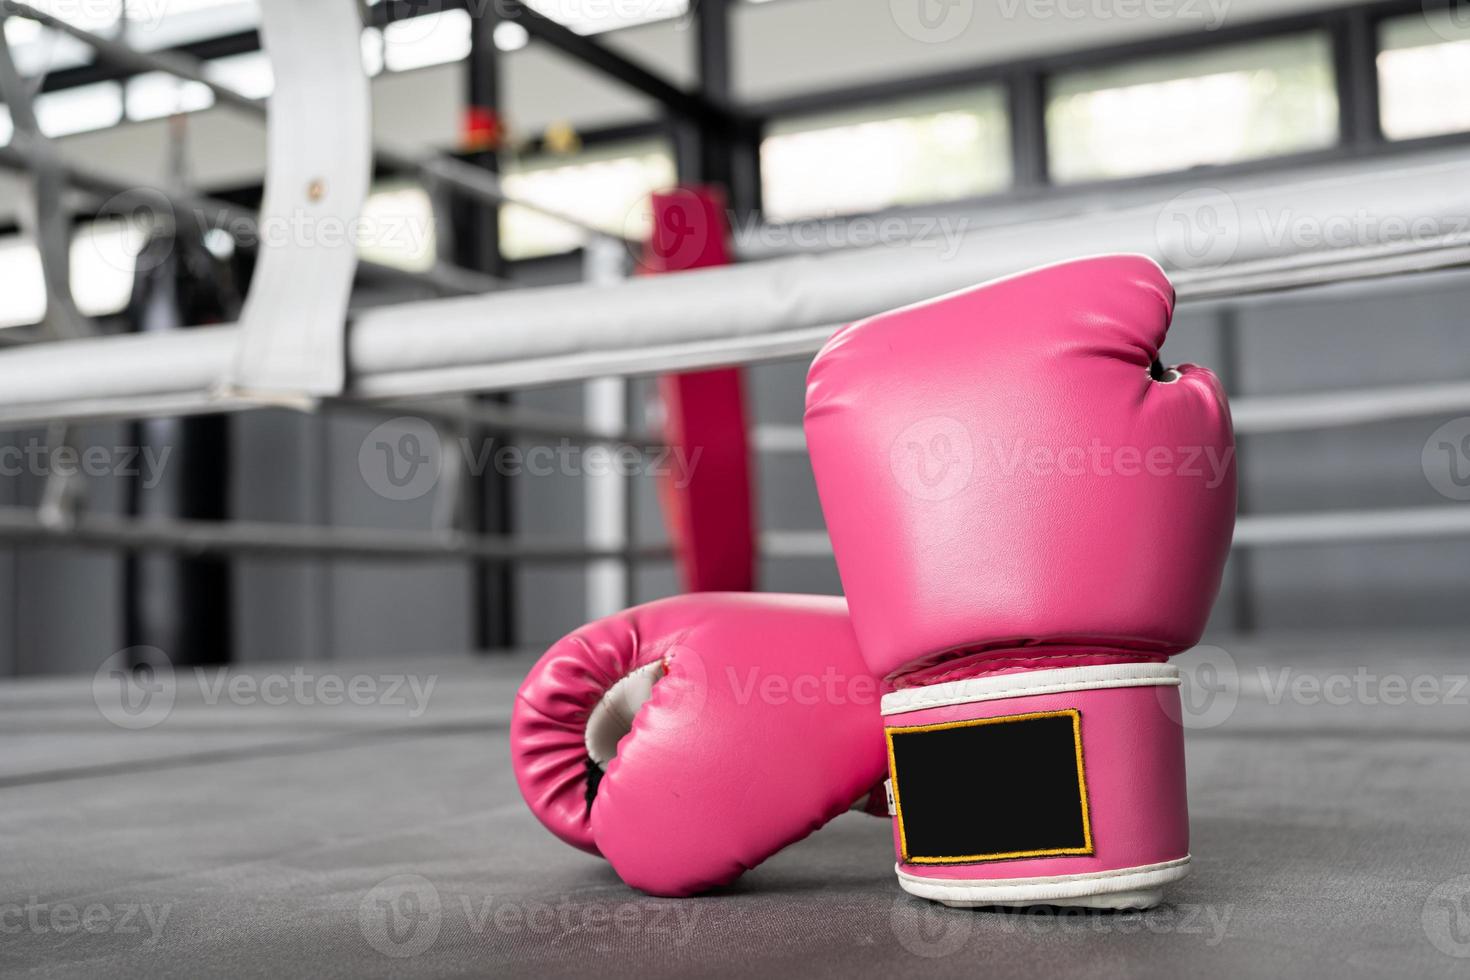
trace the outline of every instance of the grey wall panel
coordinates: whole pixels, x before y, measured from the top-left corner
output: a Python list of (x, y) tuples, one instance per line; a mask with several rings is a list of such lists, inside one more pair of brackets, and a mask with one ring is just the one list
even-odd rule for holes
[(1470, 347), (1466, 335), (1466, 310), (1470, 294), (1463, 286), (1443, 283), (1421, 289), (1401, 283), (1386, 286), (1382, 293), (1337, 300), (1293, 301), (1245, 305), (1239, 313), (1244, 392), (1251, 394), (1285, 394), (1374, 384), (1383, 385), (1470, 378)]
[[(523, 454), (521, 471), (510, 474), (514, 516), (518, 533), (531, 537), (570, 541), (584, 541), (587, 527), (587, 484), (583, 478), (583, 445), (552, 438), (520, 438), (511, 443)], [(523, 646), (543, 647), (587, 620), (587, 570), (579, 565), (519, 566), (515, 576), (515, 610), (517, 638)], [(580, 384), (531, 390), (515, 395), (516, 406), (579, 420), (585, 408)]]
[(389, 658), (422, 653), (463, 652), (473, 647), (470, 613), (473, 598), (470, 578), (465, 563), (413, 562), (406, 563), (334, 561), (330, 577), (332, 624), (331, 647), (334, 660)]
[(751, 409), (751, 421), (757, 425), (801, 426), (804, 408), (806, 374), (811, 358), (803, 357), (798, 359), (751, 366), (746, 373), (746, 390)]
[(1236, 551), (1229, 557), (1222, 579), (1220, 591), (1212, 608), (1206, 630), (1207, 635), (1237, 631), (1241, 624), (1251, 618), (1252, 611), (1248, 605), (1250, 593), (1243, 585), (1249, 581), (1251, 556), (1248, 552)]
[(824, 520), (808, 455), (804, 453), (782, 452), (767, 452), (760, 455), (756, 471), (759, 526), (762, 530), (805, 531), (824, 527)]
[(639, 565), (635, 576), (636, 598), (638, 603), (644, 603), (658, 599), (679, 594), (683, 591), (680, 585), (674, 564), (667, 562), (651, 562)]
[[(1470, 297), (1462, 286), (1391, 284), (1378, 293), (1339, 300), (1253, 302), (1239, 308), (1240, 389), (1250, 395), (1271, 395), (1470, 378), (1470, 351), (1463, 312)], [(1249, 602), (1261, 627), (1321, 627), (1365, 625), (1392, 627), (1463, 625), (1470, 622), (1470, 605), (1463, 598), (1470, 585), (1470, 551), (1460, 539), (1440, 541), (1396, 542), (1263, 550), (1248, 557)], [(1430, 485), (1421, 462), (1427, 440), (1446, 417), (1427, 417), (1344, 428), (1249, 436), (1241, 440), (1240, 469), (1243, 498), (1254, 513), (1309, 512), (1322, 509), (1439, 506), (1451, 503)]]
[(760, 562), (760, 590), (768, 592), (786, 592), (821, 595), (839, 595), (843, 593), (835, 562), (828, 558), (766, 558)]
[[(321, 419), (288, 411), (268, 410), (235, 415), (232, 430), (232, 511), (239, 519), (291, 523), (317, 523), (325, 518), (318, 494), (322, 430)], [(330, 655), (327, 572), (323, 562), (279, 559), (240, 558), (234, 562), (232, 585), (235, 608), (235, 656), (242, 663), (278, 660), (303, 661), (327, 659)]]
[[(13, 665), (17, 674), (89, 672), (124, 645), (122, 602), (123, 562), (120, 554), (63, 548), (29, 547), (13, 551)], [(75, 444), (82, 452), (91, 447), (104, 447), (118, 467), (125, 465), (130, 436), (127, 426), (112, 424), (82, 425), (75, 430)], [(122, 480), (111, 473), (79, 476), (80, 506), (111, 513), (122, 506)], [(21, 475), (10, 480), (13, 503), (31, 507), (39, 503), (45, 482), (44, 466), (33, 469), (27, 462)], [(14, 444), (24, 446), (34, 439), (44, 446), (45, 431), (19, 433)]]
[(1359, 428), (1256, 435), (1241, 439), (1240, 470), (1242, 485), (1255, 513), (1296, 512), (1338, 508), (1402, 507), (1444, 505), (1451, 502), (1434, 490), (1425, 476), (1422, 458), (1427, 440), (1448, 417), (1428, 417), (1367, 425)]
[(585, 601), (586, 589), (586, 576), (580, 568), (542, 568), (530, 567), (519, 570), (515, 577), (517, 647), (540, 649), (545, 647), (588, 620)]
[[(468, 561), (393, 563), (336, 561), (330, 564), (331, 620), (331, 649), (335, 658), (369, 658), (425, 651), (466, 650), (472, 645), (472, 577)], [(398, 500), (388, 496), (376, 472), (360, 465), (366, 444), (369, 459), (383, 440), (394, 446), (406, 431), (384, 416), (345, 413), (324, 415), (324, 477), (318, 491), (325, 496), (328, 522), (337, 525), (379, 527), (426, 531), (433, 530), (437, 503), (456, 473), (450, 461), (463, 455), (462, 445), (448, 432), (439, 443), (441, 474), (422, 494)]]
[[(13, 547), (0, 548), (0, 677), (11, 676), (18, 673), (19, 661), (17, 646), (18, 637), (16, 631), (17, 597), (16, 593), (18, 553)], [(13, 506), (18, 503), (18, 477), (7, 475), (0, 478), (0, 505)], [(0, 433), (0, 447), (10, 448), (19, 445), (22, 433)]]
[(1467, 593), (1470, 589), (1470, 550), (1460, 538), (1440, 541), (1308, 546), (1264, 550), (1253, 557), (1257, 628), (1371, 628), (1463, 626), (1467, 621)]
[(1220, 315), (1215, 309), (1197, 309), (1186, 306), (1178, 312), (1169, 330), (1166, 341), (1160, 353), (1160, 360), (1167, 365), (1194, 363), (1207, 367), (1218, 374), (1230, 384), (1226, 353), (1222, 340)]
[(122, 565), (118, 555), (57, 549), (30, 549), (20, 552), (17, 559), (15, 636), (18, 674), (90, 672), (124, 646), (121, 597)]

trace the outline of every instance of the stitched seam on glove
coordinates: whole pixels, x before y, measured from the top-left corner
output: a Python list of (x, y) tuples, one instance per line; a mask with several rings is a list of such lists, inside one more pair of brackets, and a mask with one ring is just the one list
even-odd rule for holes
[(925, 674), (920, 683), (914, 679), (919, 672), (912, 672), (898, 687), (918, 687), (971, 677), (982, 676), (1042, 665), (1051, 665), (1060, 660), (1073, 660), (1078, 666), (1114, 663), (1142, 663), (1161, 662), (1166, 658), (1162, 655), (1152, 655), (1136, 652), (1114, 652), (1083, 647), (1074, 647), (1050, 653), (1039, 652), (1031, 656), (1010, 656), (999, 659), (987, 659), (991, 656), (983, 653), (972, 654), (977, 660), (967, 660), (937, 674)]

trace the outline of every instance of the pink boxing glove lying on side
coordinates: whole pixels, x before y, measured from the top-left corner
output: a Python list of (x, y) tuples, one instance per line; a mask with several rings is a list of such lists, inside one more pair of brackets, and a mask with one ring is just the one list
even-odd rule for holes
[(724, 885), (850, 808), (881, 813), (886, 756), (878, 715), (876, 682), (858, 654), (843, 599), (784, 595), (698, 593), (652, 602), (582, 627), (549, 648), (523, 682), (514, 705), (510, 738), (514, 771), (523, 796), (543, 825), (568, 843), (606, 858), (626, 883), (653, 895), (686, 896)]

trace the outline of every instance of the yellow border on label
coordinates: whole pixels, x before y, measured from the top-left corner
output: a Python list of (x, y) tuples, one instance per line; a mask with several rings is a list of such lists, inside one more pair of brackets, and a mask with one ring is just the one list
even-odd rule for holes
[[(917, 864), (963, 863), (1036, 857), (1093, 855), (1094, 851), (1085, 767), (1080, 729), (1080, 712), (1076, 709), (1061, 710), (907, 727), (885, 728), (889, 768), (899, 832), (901, 858), (904, 863)], [(1047, 849), (974, 855), (920, 857), (914, 858), (908, 854), (899, 783), (894, 754), (893, 735), (945, 730), (1010, 722), (1068, 716), (1072, 719), (1085, 846), (1078, 848)]]

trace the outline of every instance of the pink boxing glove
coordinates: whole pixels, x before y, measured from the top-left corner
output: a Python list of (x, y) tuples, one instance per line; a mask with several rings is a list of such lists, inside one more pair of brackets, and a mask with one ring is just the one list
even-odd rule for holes
[(1086, 258), (1017, 275), (849, 325), (828, 341), (809, 371), (805, 425), (819, 492), (860, 647), (870, 668), (885, 681), (882, 710), (888, 747), (899, 879), (906, 892), (954, 905), (1077, 905), (1098, 908), (1150, 907), (1161, 900), (1163, 886), (1184, 876), (1190, 859), (1177, 669), (1165, 660), (1198, 642), (1220, 583), (1235, 517), (1234, 442), (1226, 398), (1217, 377), (1199, 366), (1162, 367), (1157, 359), (1173, 312), (1174, 291), (1160, 267), (1144, 256)]
[(543, 825), (571, 845), (604, 856), (627, 884), (656, 896), (684, 896), (721, 886), (852, 807), (882, 814), (882, 804), (868, 805), (873, 789), (881, 802), (886, 748), (876, 723), (878, 687), (859, 655), (843, 599), (743, 593), (699, 593), (652, 602), (582, 627), (551, 647), (530, 672), (515, 699), (510, 736), (514, 771), (522, 794)]

